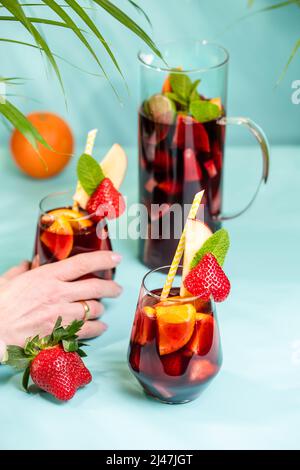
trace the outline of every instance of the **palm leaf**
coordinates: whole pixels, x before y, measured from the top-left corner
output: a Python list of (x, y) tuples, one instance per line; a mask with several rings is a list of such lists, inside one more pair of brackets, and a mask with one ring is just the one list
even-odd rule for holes
[(150, 19), (146, 12), (144, 11), (142, 7), (139, 6), (136, 2), (132, 0), (128, 0), (129, 2), (138, 12), (139, 13), (143, 15), (150, 26), (152, 27), (152, 24)]
[[(51, 8), (70, 28), (79, 39), (83, 43), (95, 60), (101, 69), (105, 77), (108, 81), (117, 96), (117, 93), (108, 76), (104, 68), (98, 58), (94, 50), (71, 17), (63, 10), (55, 0), (43, 0), (43, 2)], [(73, 9), (77, 0), (70, 0), (69, 3), (73, 5), (72, 7)]]
[(41, 47), (41, 48), (45, 53), (55, 72), (61, 86), (64, 91), (63, 84), (60, 73), (59, 69), (55, 60), (47, 43), (32, 23), (26, 16), (23, 9), (20, 5), (18, 0), (1, 0), (2, 5), (16, 18), (19, 20), (19, 21), (33, 37), (37, 45)]
[(100, 6), (127, 28), (129, 29), (146, 43), (157, 56), (163, 59), (161, 53), (158, 49), (154, 42), (146, 32), (135, 22), (125, 13), (112, 3), (108, 0), (92, 0)]
[(277, 85), (282, 81), (286, 74), (288, 69), (297, 53), (300, 49), (300, 38), (296, 43), (286, 64), (283, 70), (281, 75), (278, 80)]
[(4, 103), (0, 104), (0, 114), (8, 121), (17, 129), (21, 132), (28, 141), (35, 149), (38, 152), (37, 142), (41, 143), (42, 145), (51, 150), (51, 148), (37, 130), (27, 119), (11, 102), (6, 99)]
[[(103, 77), (104, 76), (93, 72), (90, 72), (74, 64), (58, 54), (57, 54), (52, 51), (53, 56), (61, 60), (69, 65), (74, 68), (80, 71), (89, 75), (97, 77)], [(34, 48), (39, 50), (41, 49), (37, 46), (33, 44), (22, 41), (10, 39), (8, 38), (0, 38), (0, 42), (5, 42), (9, 43), (22, 45), (28, 47)], [(25, 79), (22, 77), (14, 77), (14, 79), (23, 80)], [(13, 83), (16, 84), (20, 84), (20, 82), (18, 83)], [(1, 78), (0, 76), (0, 80), (1, 82)], [(8, 80), (7, 78), (4, 80)]]
[(107, 52), (112, 60), (115, 66), (123, 78), (124, 78), (121, 70), (118, 64), (114, 55), (104, 38), (95, 24), (90, 18), (81, 6), (76, 0), (65, 0), (69, 7), (73, 9), (77, 14), (85, 23), (89, 28), (95, 35), (99, 40), (105, 48)]

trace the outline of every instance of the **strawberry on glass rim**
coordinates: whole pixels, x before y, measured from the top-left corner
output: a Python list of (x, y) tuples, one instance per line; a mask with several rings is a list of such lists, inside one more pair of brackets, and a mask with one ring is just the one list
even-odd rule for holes
[[(192, 260), (189, 258), (187, 267), (185, 265), (182, 287), (182, 292), (186, 295), (198, 296), (207, 302), (211, 297), (217, 302), (223, 302), (229, 295), (231, 287), (230, 282), (222, 268), (230, 244), (228, 232), (224, 229), (220, 229), (208, 238), (206, 240), (194, 255)], [(187, 241), (189, 236), (187, 231)]]

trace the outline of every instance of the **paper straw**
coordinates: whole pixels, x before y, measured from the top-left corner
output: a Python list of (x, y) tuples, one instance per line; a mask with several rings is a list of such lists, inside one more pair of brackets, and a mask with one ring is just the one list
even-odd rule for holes
[(94, 129), (90, 131), (89, 132), (87, 138), (85, 149), (85, 154), (92, 155), (93, 150), (96, 137), (98, 130), (99, 129)]
[[(184, 251), (186, 230), (187, 224), (186, 224), (183, 231), (175, 253), (171, 266), (168, 273), (167, 277), (161, 296), (162, 300), (166, 299), (169, 295), (180, 262)], [(204, 190), (195, 195), (188, 217), (188, 219), (195, 219), (204, 193)]]

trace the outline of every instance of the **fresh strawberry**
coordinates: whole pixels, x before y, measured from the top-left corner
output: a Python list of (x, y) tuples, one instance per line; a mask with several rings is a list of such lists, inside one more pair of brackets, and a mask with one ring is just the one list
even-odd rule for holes
[(216, 259), (211, 253), (207, 253), (203, 257), (199, 264), (189, 272), (184, 281), (184, 286), (191, 294), (199, 297), (205, 300), (209, 300), (210, 296), (212, 296), (216, 302), (222, 302), (227, 298), (230, 292), (230, 283), (222, 268), (218, 263)]
[(85, 353), (79, 348), (84, 344), (77, 341), (77, 337), (76, 333), (80, 330), (84, 323), (83, 321), (74, 321), (72, 324), (65, 328), (61, 326), (62, 319), (59, 317), (51, 334), (43, 338), (37, 337), (27, 339), (24, 349), (17, 346), (7, 346), (8, 356), (6, 363), (18, 369), (26, 368), (23, 379), (23, 386), (27, 391), (29, 378), (41, 389), (51, 394), (60, 401), (69, 401), (75, 394), (78, 388), (82, 387), (91, 382), (92, 378), (91, 374), (82, 361), (81, 356), (85, 356)]
[(89, 200), (87, 206), (87, 210), (89, 214), (93, 214), (93, 219), (97, 222), (101, 221), (103, 218), (112, 219), (118, 218), (125, 210), (125, 203), (124, 199), (122, 195), (113, 185), (113, 184), (109, 178), (104, 178)]
[(92, 378), (90, 373), (84, 364), (77, 352), (65, 352), (61, 344), (51, 348), (42, 350), (31, 363), (30, 368), (30, 374), (33, 381), (38, 387), (52, 395), (59, 400), (66, 401), (71, 399), (75, 394), (78, 388), (86, 385), (91, 382)]

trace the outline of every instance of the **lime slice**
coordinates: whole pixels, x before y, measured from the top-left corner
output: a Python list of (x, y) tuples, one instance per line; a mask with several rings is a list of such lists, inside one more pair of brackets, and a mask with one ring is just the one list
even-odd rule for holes
[(173, 124), (176, 112), (176, 107), (174, 103), (167, 97), (161, 94), (156, 94), (149, 99), (147, 103), (147, 109), (150, 115), (154, 121), (164, 124)]

